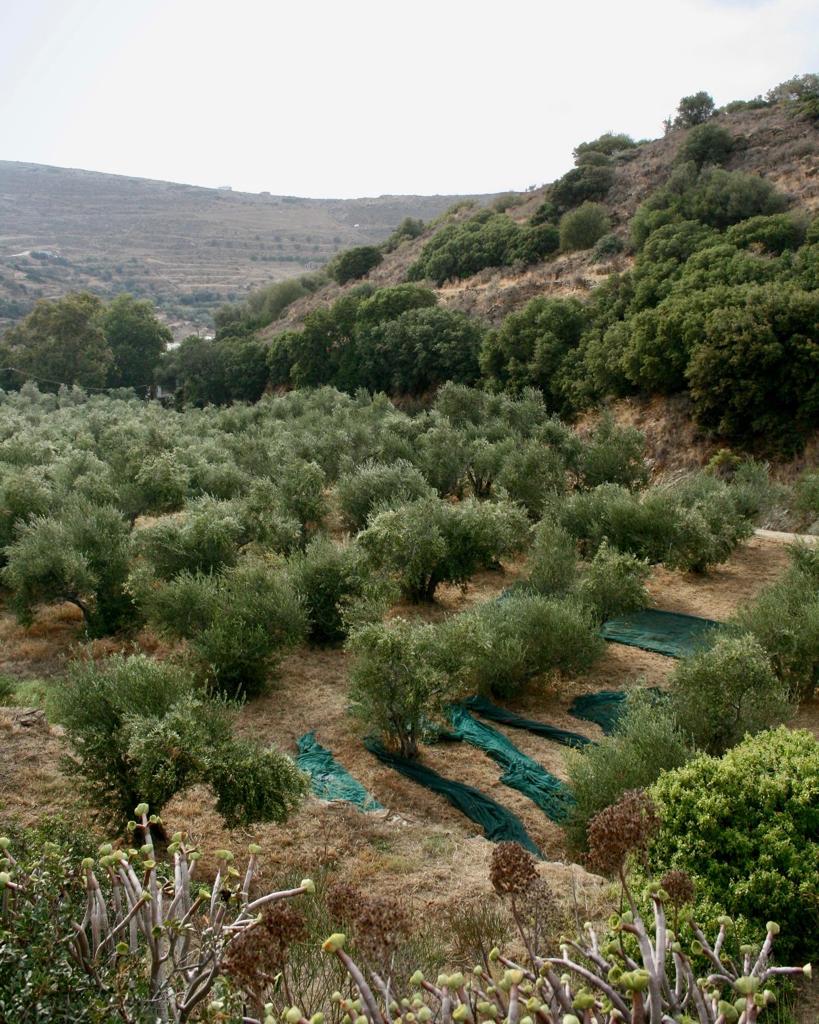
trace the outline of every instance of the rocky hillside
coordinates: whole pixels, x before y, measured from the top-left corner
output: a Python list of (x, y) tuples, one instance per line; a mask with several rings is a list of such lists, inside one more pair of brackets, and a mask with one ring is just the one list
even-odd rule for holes
[[(819, 210), (819, 131), (816, 124), (795, 117), (779, 106), (718, 114), (712, 122), (726, 128), (735, 139), (735, 150), (725, 164), (726, 169), (761, 175), (791, 199), (792, 205), (814, 213)], [(527, 268), (489, 268), (472, 277), (438, 287), (440, 304), (477, 316), (494, 325), (537, 295), (583, 297), (613, 271), (625, 270), (634, 262), (627, 250), (603, 262), (594, 262), (591, 251), (564, 254)], [(639, 205), (669, 177), (679, 149), (689, 132), (680, 129), (617, 156), (614, 183), (605, 201), (611, 215), (614, 232), (626, 242), (629, 222)], [(424, 235), (401, 246), (367, 277), (377, 287), (399, 283), (437, 228), (431, 227)], [(338, 298), (344, 289), (331, 285), (287, 309), (283, 317), (264, 332), (268, 337), (297, 325), (310, 310)], [(517, 222), (526, 222), (543, 202), (548, 184), (534, 192), (520, 196), (522, 203), (507, 211)], [(472, 211), (465, 209), (454, 216), (465, 220)]]

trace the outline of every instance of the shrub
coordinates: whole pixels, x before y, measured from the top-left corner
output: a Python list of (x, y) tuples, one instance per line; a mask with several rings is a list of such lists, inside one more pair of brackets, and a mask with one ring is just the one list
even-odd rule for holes
[[(227, 702), (208, 698), (184, 669), (139, 655), (126, 658), (118, 655), (103, 663), (76, 664), (54, 694), (55, 715), (64, 726), (75, 756), (68, 764), (90, 802), (104, 813), (115, 826), (122, 827), (142, 798), (149, 797), (156, 814), (177, 793), (198, 782), (209, 782), (216, 788), (221, 812), (229, 824), (249, 824), (254, 821), (283, 821), (299, 802), (306, 790), (305, 780), (288, 757), (273, 751), (234, 742), (230, 726), (235, 713)], [(265, 783), (264, 798), (251, 808), (242, 794), (229, 788), (231, 781), (225, 765), (240, 765), (248, 781), (259, 771)]]
[(595, 487), (605, 483), (614, 483), (634, 489), (645, 485), (648, 480), (648, 468), (645, 461), (645, 436), (635, 427), (619, 427), (610, 414), (604, 414), (582, 447), (579, 459), (579, 471), (584, 487)]
[(388, 624), (372, 623), (355, 630), (348, 639), (348, 648), (354, 655), (349, 693), (352, 713), (377, 732), (390, 744), (397, 746), (402, 756), (417, 757), (419, 741), (452, 696), (451, 686), (445, 673), (436, 668), (429, 657), (434, 627), (427, 625), (414, 625), (402, 619), (395, 619)]
[(511, 499), (524, 507), (532, 519), (539, 519), (542, 515), (547, 502), (551, 496), (565, 493), (567, 486), (567, 468), (563, 459), (557, 451), (535, 440), (520, 443), (506, 458), (497, 477), (497, 483)]
[(337, 284), (342, 285), (352, 280), (358, 279), (366, 275), (382, 261), (383, 257), (379, 249), (374, 246), (361, 246), (342, 251), (337, 254), (327, 266), (327, 272)]
[(544, 519), (535, 527), (528, 565), (529, 570), (528, 585), (538, 593), (545, 596), (566, 594), (571, 588), (577, 576), (577, 554), (575, 540), (565, 529), (548, 519)]
[(562, 214), (586, 202), (596, 202), (605, 198), (614, 181), (614, 170), (608, 166), (596, 166), (592, 164), (573, 168), (550, 186), (548, 193), (548, 199), (554, 207), (557, 214)]
[(204, 498), (190, 504), (183, 514), (175, 517), (166, 517), (154, 524), (137, 531), (134, 540), (135, 553), (145, 559), (153, 573), (160, 579), (169, 580), (180, 572), (209, 573), (222, 567), (235, 564), (244, 535), (243, 526), (233, 502)]
[(352, 530), (359, 530), (365, 527), (369, 516), (374, 509), (400, 505), (412, 500), (432, 495), (432, 489), (422, 473), (408, 461), (400, 459), (390, 465), (369, 461), (357, 469), (342, 476), (337, 483), (338, 500), (345, 524)]
[(698, 917), (709, 924), (724, 912), (733, 916), (740, 943), (749, 940), (766, 921), (775, 920), (781, 928), (783, 954), (807, 959), (819, 953), (819, 911), (814, 897), (819, 887), (819, 823), (817, 819), (819, 766), (819, 744), (809, 732), (794, 732), (783, 727), (748, 738), (720, 758), (703, 756), (661, 777), (650, 791), (661, 816), (662, 826), (649, 851), (649, 868), (658, 874), (669, 869), (686, 871), (694, 881)]
[(253, 697), (263, 690), (278, 659), (285, 650), (301, 641), (307, 633), (307, 618), (302, 602), (284, 575), (261, 563), (248, 561), (209, 575), (181, 573), (171, 581), (146, 588), (140, 597), (150, 620), (164, 632), (187, 640), (201, 672), (217, 690), (231, 697)]
[(794, 448), (819, 415), (819, 394), (814, 386), (817, 374), (817, 356), (814, 342), (819, 324), (819, 295), (790, 287), (768, 285), (748, 288), (743, 305), (712, 310), (705, 318), (702, 338), (695, 347), (686, 371), (697, 421), (720, 432), (724, 436), (746, 442), (760, 438), (769, 445), (778, 444), (785, 449)]
[(629, 693), (624, 714), (619, 719), (612, 735), (603, 737), (598, 744), (588, 746), (570, 755), (567, 766), (570, 787), (576, 802), (564, 828), (573, 854), (579, 854), (587, 849), (587, 829), (592, 818), (602, 810), (616, 803), (625, 792), (650, 786), (665, 771), (679, 767), (691, 758), (692, 753), (674, 719), (666, 698), (650, 691), (637, 689)]
[(558, 410), (565, 404), (558, 380), (558, 372), (567, 353), (578, 344), (587, 323), (586, 311), (576, 299), (554, 299), (534, 298), (520, 311), (511, 313), (504, 321), (499, 330), (486, 335), (480, 354), (480, 364), (483, 374), (509, 391), (520, 393), (526, 388), (534, 386), (542, 391), (550, 408)]
[(576, 594), (583, 604), (592, 609), (595, 620), (601, 623), (612, 617), (645, 608), (649, 603), (649, 597), (645, 584), (650, 572), (648, 563), (629, 553), (619, 552), (604, 541), (596, 552), (593, 559), (585, 568), (575, 589)]
[(366, 383), (373, 390), (383, 390), (392, 394), (422, 394), (450, 380), (471, 385), (479, 378), (478, 354), (484, 333), (480, 324), (460, 311), (436, 307), (410, 310), (382, 325), (375, 340), (377, 353), (372, 373)]
[(610, 156), (616, 153), (635, 148), (637, 144), (629, 135), (622, 133), (613, 133), (607, 132), (595, 139), (578, 145), (572, 152), (576, 162), (587, 153), (596, 153)]
[(715, 114), (715, 106), (713, 98), (706, 91), (701, 91), (682, 98), (679, 102), (673, 124), (674, 128), (690, 128), (705, 122)]
[(699, 168), (706, 164), (719, 165), (725, 163), (734, 148), (734, 141), (732, 135), (725, 128), (709, 123), (702, 123), (694, 126), (690, 131), (679, 149), (677, 159), (681, 162), (692, 162)]
[(135, 608), (125, 589), (128, 567), (130, 537), (127, 523), (116, 509), (108, 506), (96, 507), (80, 500), (66, 502), (59, 514), (34, 518), (20, 526), (16, 539), (6, 550), (7, 564), (2, 573), (3, 581), (12, 593), (12, 605), (21, 622), (31, 623), (36, 605), (46, 602), (68, 601), (81, 610), (89, 634), (99, 636), (114, 632), (135, 621)]
[(819, 518), (819, 471), (805, 470), (796, 481), (794, 487), (794, 508), (802, 516), (809, 526)]
[(611, 222), (606, 208), (601, 203), (585, 202), (575, 209), (564, 214), (560, 222), (560, 249), (566, 251), (589, 249), (610, 230)]
[(618, 234), (608, 233), (599, 238), (594, 247), (592, 258), (593, 262), (598, 263), (604, 262), (613, 256), (623, 251), (624, 245)]
[(315, 537), (303, 552), (292, 557), (288, 564), (290, 578), (294, 589), (303, 602), (309, 623), (309, 639), (316, 644), (333, 644), (343, 639), (346, 633), (344, 612), (349, 603), (363, 596), (369, 583), (360, 551), (355, 547), (338, 545), (326, 537)]
[(558, 672), (573, 673), (587, 671), (604, 650), (604, 642), (596, 635), (589, 612), (578, 603), (525, 593), (511, 593), (502, 599), (483, 603), (472, 611), (448, 620), (438, 628), (436, 657), (458, 678), (467, 692), (491, 693), (504, 697), (515, 696), (528, 681), (541, 674)]
[(525, 513), (514, 505), (481, 503), (473, 499), (454, 505), (436, 498), (426, 498), (375, 514), (370, 520), (367, 529), (359, 535), (359, 542), (373, 565), (391, 574), (397, 581), (408, 598), (413, 601), (431, 601), (439, 584), (445, 581), (465, 585), (478, 569), (488, 566), (498, 559), (523, 547), (528, 527)]
[(764, 589), (753, 602), (739, 609), (731, 620), (737, 629), (754, 637), (765, 651), (779, 680), (786, 686), (791, 700), (797, 702), (811, 699), (819, 681), (819, 571), (811, 571), (810, 560), (819, 561), (819, 556), (807, 549), (794, 551), (794, 563), (781, 579)]
[(804, 222), (792, 214), (774, 214), (766, 216), (753, 216), (729, 227), (726, 232), (726, 240), (741, 248), (756, 246), (761, 247), (769, 253), (779, 255), (786, 251), (798, 249), (805, 242), (806, 226)]
[(696, 653), (680, 662), (671, 677), (671, 701), (676, 718), (698, 749), (710, 754), (720, 755), (746, 736), (775, 726), (789, 718), (792, 709), (788, 701), (787, 686), (777, 678), (766, 652), (756, 638), (748, 634), (739, 636), (722, 635), (707, 649)]

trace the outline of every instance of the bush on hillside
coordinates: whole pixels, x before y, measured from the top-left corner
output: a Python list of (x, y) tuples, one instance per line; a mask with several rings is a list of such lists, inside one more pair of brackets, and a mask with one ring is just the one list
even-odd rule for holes
[(788, 250), (796, 250), (805, 242), (806, 226), (803, 220), (790, 213), (754, 216), (735, 224), (728, 228), (725, 234), (726, 240), (741, 248), (760, 247), (772, 254), (779, 255)]
[(741, 607), (731, 620), (737, 629), (754, 637), (765, 651), (779, 680), (786, 686), (791, 701), (795, 703), (811, 699), (819, 683), (819, 553), (817, 549), (797, 548), (792, 550), (793, 564), (783, 577), (767, 587), (752, 602)]
[(516, 506), (502, 502), (491, 504), (468, 499), (455, 506), (437, 498), (425, 498), (377, 513), (370, 518), (368, 527), (359, 536), (359, 542), (375, 568), (383, 570), (395, 578), (407, 598), (416, 602), (433, 600), (438, 585), (446, 582), (465, 585), (478, 569), (487, 567), (502, 557), (521, 550), (528, 531), (526, 514)]
[(555, 251), (554, 232), (543, 226), (520, 226), (505, 213), (483, 210), (467, 220), (447, 224), (438, 230), (424, 247), (418, 259), (410, 267), (406, 276), (409, 281), (431, 280), (439, 286), (449, 279), (471, 276), (488, 267), (499, 267), (516, 261), (535, 262)]
[(752, 942), (769, 919), (781, 926), (782, 955), (808, 959), (819, 954), (819, 908), (814, 897), (819, 888), (819, 821), (816, 816), (819, 805), (819, 745), (811, 733), (781, 728), (749, 737), (720, 758), (703, 756), (662, 776), (650, 791), (660, 813), (661, 829), (649, 848), (648, 865), (656, 877), (670, 869), (688, 872), (694, 884), (696, 913), (703, 924), (713, 924), (721, 914), (731, 914), (740, 942)]
[(665, 772), (685, 764), (693, 754), (675, 721), (666, 698), (648, 690), (635, 689), (628, 694), (625, 710), (611, 735), (570, 755), (568, 765), (569, 784), (576, 801), (571, 814), (564, 827), (572, 853), (578, 855), (587, 850), (587, 829), (592, 818), (602, 810), (616, 803), (626, 791), (649, 787)]
[(564, 214), (560, 222), (559, 232), (560, 236), (560, 247), (562, 251), (586, 250), (591, 248), (611, 229), (611, 221), (605, 206), (599, 203), (585, 202), (575, 209)]
[(598, 239), (594, 246), (592, 254), (592, 259), (594, 263), (602, 263), (607, 261), (616, 255), (622, 252), (624, 248), (624, 244), (620, 237), (613, 233), (607, 233)]
[[(306, 781), (289, 758), (274, 750), (239, 743), (232, 738), (232, 721), (236, 713), (228, 703), (208, 697), (184, 669), (139, 655), (126, 658), (118, 655), (102, 663), (76, 663), (54, 695), (55, 715), (64, 726), (75, 757), (67, 765), (91, 803), (121, 829), (143, 798), (149, 798), (156, 814), (177, 793), (196, 783), (207, 782), (216, 788), (220, 812), (229, 826), (264, 821), (283, 821), (298, 804), (306, 791)], [(226, 765), (238, 765), (250, 779), (260, 772), (265, 784), (263, 798), (249, 811), (247, 795), (226, 789), (230, 781)]]
[(616, 551), (604, 541), (595, 553), (593, 559), (583, 569), (574, 591), (581, 602), (591, 610), (596, 622), (603, 623), (608, 619), (644, 608), (650, 603), (645, 584), (650, 573), (648, 563), (629, 553)]
[(549, 409), (560, 410), (566, 405), (559, 385), (558, 372), (567, 353), (578, 344), (587, 322), (586, 313), (581, 303), (574, 299), (535, 298), (520, 311), (511, 313), (504, 321), (499, 329), (487, 334), (480, 353), (480, 368), (492, 385), (516, 393), (522, 393), (526, 388), (535, 387), (542, 391)]
[(700, 91), (694, 94), (683, 97), (679, 102), (673, 124), (674, 128), (690, 128), (702, 124), (711, 118), (715, 112), (715, 104), (713, 99), (706, 91)]
[(512, 697), (536, 676), (558, 672), (575, 673), (587, 671), (602, 653), (605, 643), (597, 636), (589, 611), (579, 603), (521, 592), (506, 595), (501, 599), (482, 603), (471, 611), (447, 620), (438, 627), (433, 658), (458, 680), (464, 691)]
[(759, 439), (786, 451), (794, 449), (819, 416), (819, 357), (814, 340), (819, 332), (819, 294), (781, 286), (763, 286), (747, 289), (743, 305), (715, 309), (705, 316), (701, 341), (695, 345), (686, 372), (697, 422), (743, 443)]
[(448, 676), (434, 665), (430, 653), (434, 626), (414, 625), (402, 619), (394, 619), (389, 624), (371, 623), (353, 631), (347, 643), (354, 657), (350, 675), (350, 701), (352, 713), (405, 757), (417, 757), (419, 741), (441, 715), (453, 695)]
[(606, 197), (614, 181), (614, 170), (608, 166), (587, 165), (572, 169), (551, 185), (548, 192), (548, 200), (553, 206), (558, 216), (586, 202), (598, 202)]
[(387, 507), (394, 507), (432, 494), (432, 489), (422, 473), (410, 462), (400, 459), (390, 464), (369, 461), (339, 478), (337, 485), (338, 501), (346, 527), (357, 532), (364, 528), (371, 513), (376, 509), (380, 511)]
[(610, 414), (604, 414), (586, 440), (580, 452), (578, 467), (582, 485), (587, 488), (593, 488), (605, 483), (614, 483), (636, 490), (648, 483), (648, 469), (645, 459), (645, 437), (636, 427), (619, 427)]
[(622, 133), (613, 133), (607, 132), (593, 140), (579, 144), (573, 151), (573, 155), (577, 163), (585, 155), (591, 153), (603, 154), (607, 156), (635, 148), (637, 144), (629, 135)]
[(231, 698), (255, 696), (264, 690), (282, 654), (305, 638), (308, 626), (304, 605), (285, 575), (262, 563), (247, 561), (209, 575), (182, 573), (169, 582), (145, 586), (138, 590), (140, 601), (150, 621), (165, 633), (187, 640), (198, 671), (215, 689)]
[(130, 540), (128, 525), (119, 512), (110, 506), (94, 506), (80, 500), (66, 502), (60, 513), (32, 518), (18, 527), (16, 540), (5, 549), (7, 564), (2, 572), (3, 583), (11, 593), (11, 605), (22, 623), (31, 624), (37, 604), (68, 601), (80, 610), (90, 636), (103, 636), (134, 624), (137, 620), (133, 603), (125, 589), (129, 566)]
[(723, 127), (710, 123), (702, 123), (693, 127), (680, 147), (677, 157), (678, 162), (692, 162), (699, 168), (707, 164), (714, 165), (720, 165), (726, 162), (733, 150), (734, 144), (733, 136)]
[(376, 246), (361, 246), (345, 250), (337, 254), (327, 266), (326, 270), (329, 275), (337, 284), (342, 285), (348, 282), (365, 276), (383, 260), (382, 252)]
[(681, 661), (671, 676), (671, 702), (676, 719), (697, 748), (709, 754), (720, 755), (742, 740), (743, 736), (775, 727), (790, 717), (792, 708), (789, 702), (787, 685), (776, 676), (770, 660), (761, 644), (751, 634), (735, 636), (724, 635), (717, 638), (712, 646)]
[(578, 573), (576, 542), (568, 531), (546, 517), (535, 527), (528, 562), (528, 586), (537, 593), (546, 596), (567, 594), (573, 585)]
[(293, 588), (303, 603), (309, 623), (309, 640), (318, 645), (339, 643), (346, 636), (345, 613), (351, 602), (363, 597), (371, 583), (360, 552), (354, 545), (337, 545), (330, 538), (321, 536), (313, 539), (303, 552), (293, 556), (288, 563), (288, 572)]

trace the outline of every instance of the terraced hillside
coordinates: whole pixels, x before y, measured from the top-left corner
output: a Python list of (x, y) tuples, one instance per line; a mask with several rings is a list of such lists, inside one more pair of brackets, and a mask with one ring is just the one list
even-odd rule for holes
[(26, 313), (36, 299), (88, 289), (106, 297), (124, 291), (155, 301), (170, 318), (207, 326), (210, 314), (220, 303), (241, 297), (251, 287), (299, 274), (324, 264), (338, 249), (383, 240), (404, 217), (433, 219), (462, 196), (386, 196), (353, 200), (313, 199), (245, 193), (34, 164), (0, 161), (0, 327)]

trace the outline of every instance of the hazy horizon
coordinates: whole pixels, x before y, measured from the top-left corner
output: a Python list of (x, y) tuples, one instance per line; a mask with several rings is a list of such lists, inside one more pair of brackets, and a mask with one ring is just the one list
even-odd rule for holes
[(247, 0), (225, 5), (191, 0), (147, 0), (137, 7), (96, 0), (35, 0), (0, 12), (0, 113), (4, 127), (3, 159), (250, 192), (317, 198), (474, 194), (519, 190), (555, 179), (572, 165), (571, 148), (608, 130), (655, 138), (681, 96), (705, 88), (719, 104), (755, 95), (793, 75), (814, 70), (819, 11), (813, 0), (671, 0), (663, 5), (635, 0), (614, 7), (597, 1), (561, 11), (528, 0), (512, 0), (499, 9), (480, 9), (457, 0), (443, 6), (426, 0), (389, 10), (369, 0), (342, 7), (322, 1), (303, 9), (281, 9)]

